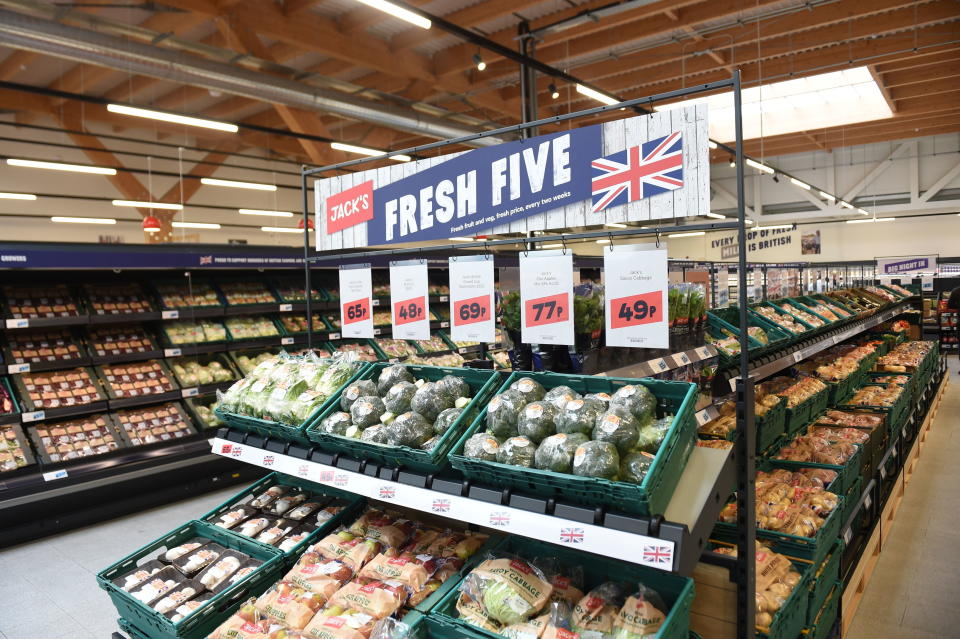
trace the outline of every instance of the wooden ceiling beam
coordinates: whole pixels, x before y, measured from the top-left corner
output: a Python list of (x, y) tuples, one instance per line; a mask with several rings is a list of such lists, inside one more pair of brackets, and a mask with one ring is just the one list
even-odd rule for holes
[[(238, 150), (239, 144), (232, 142), (223, 142), (215, 150), (208, 152), (205, 156), (186, 171), (191, 177), (184, 177), (169, 188), (165, 194), (159, 198), (158, 202), (175, 203), (187, 204), (201, 187), (200, 178), (212, 176), (223, 162), (233, 153)], [(182, 184), (182, 203), (181, 200), (181, 182)]]
[(34, 52), (23, 50), (13, 50), (0, 64), (0, 80), (5, 81), (11, 80), (19, 73), (26, 71), (27, 67), (39, 54)]
[(948, 64), (956, 62), (960, 57), (954, 50), (946, 50), (933, 52), (925, 51), (917, 52), (917, 55), (905, 60), (898, 60), (882, 62), (875, 65), (882, 74), (890, 74), (910, 69), (916, 69), (932, 65)]
[(877, 85), (884, 99), (893, 114), (897, 113), (898, 109), (896, 101), (891, 94), (891, 92), (885, 83), (883, 76), (877, 72), (875, 67), (871, 65), (868, 68), (872, 78)]
[[(519, 13), (529, 6), (537, 4), (542, 0), (488, 0), (484, 2), (476, 3), (459, 10), (443, 15), (444, 20), (467, 28), (471, 28), (481, 24), (507, 15)], [(449, 35), (446, 31), (439, 29), (424, 30), (417, 28), (403, 31), (392, 38), (391, 45), (395, 48), (413, 48), (432, 41)], [(494, 55), (484, 50), (481, 54), (486, 58)], [(442, 55), (447, 56), (445, 51)]]
[(954, 64), (944, 64), (932, 65), (900, 71), (883, 72), (884, 81), (887, 87), (894, 89), (905, 86), (938, 81), (952, 77), (954, 82), (960, 83), (960, 53), (955, 57)]

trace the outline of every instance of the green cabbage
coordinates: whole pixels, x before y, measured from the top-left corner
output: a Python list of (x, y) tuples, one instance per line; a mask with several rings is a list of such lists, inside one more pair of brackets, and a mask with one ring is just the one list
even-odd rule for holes
[(410, 382), (405, 381), (401, 381), (390, 387), (384, 397), (384, 403), (388, 411), (397, 414), (401, 414), (410, 410), (411, 401), (417, 390), (416, 385)]
[(497, 454), (497, 462), (506, 464), (525, 467), (533, 467), (534, 458), (536, 451), (536, 445), (526, 437), (518, 436), (509, 438), (501, 445)]
[(520, 412), (527, 402), (519, 392), (512, 390), (508, 390), (493, 397), (487, 407), (486, 423), (488, 431), (501, 440), (518, 434), (517, 427)]
[(355, 401), (350, 409), (350, 413), (353, 424), (362, 429), (379, 423), (382, 416), (386, 411), (386, 407), (380, 397), (374, 396), (362, 396)]
[(351, 418), (349, 414), (343, 411), (339, 411), (331, 414), (322, 420), (319, 426), (319, 430), (324, 433), (339, 435), (345, 435), (346, 431), (352, 424)]
[(455, 399), (447, 393), (435, 383), (431, 382), (426, 382), (416, 392), (412, 398), (410, 404), (411, 410), (421, 415), (431, 423), (435, 422), (440, 413), (445, 410), (454, 406)]
[(622, 414), (612, 411), (607, 411), (597, 422), (593, 432), (593, 439), (597, 441), (605, 441), (615, 444), (620, 455), (624, 455), (632, 450), (636, 445), (639, 439), (639, 427), (634, 417), (630, 413)]
[(633, 452), (621, 457), (619, 480), (638, 484), (642, 483), (654, 459), (654, 456), (644, 452)]
[(390, 444), (390, 434), (387, 427), (381, 424), (378, 424), (364, 429), (360, 434), (361, 441), (378, 444)]
[(349, 411), (353, 403), (361, 396), (372, 396), (377, 395), (376, 385), (370, 380), (359, 380), (347, 386), (341, 394), (340, 403), (341, 410), (345, 411)]
[(382, 369), (378, 379), (377, 386), (379, 394), (385, 394), (389, 388), (401, 381), (414, 382), (415, 378), (405, 366), (400, 364), (396, 364)]
[(494, 580), (487, 580), (482, 591), (482, 605), (490, 617), (506, 625), (523, 622), (538, 612), (517, 592), (516, 587), (505, 582)]
[(435, 422), (433, 429), (435, 434), (440, 435), (444, 434), (459, 418), (463, 411), (458, 408), (448, 408), (440, 413)]
[(652, 393), (646, 387), (641, 384), (635, 385), (626, 385), (617, 390), (610, 400), (610, 406), (620, 405), (625, 406), (641, 424), (645, 424), (654, 414), (656, 406), (656, 399)]
[(573, 433), (569, 434), (559, 433), (545, 438), (537, 448), (534, 458), (534, 465), (537, 469), (563, 473), (570, 473), (572, 469), (573, 456), (577, 447), (589, 440), (587, 436), (581, 433)]
[(545, 394), (545, 390), (541, 384), (529, 377), (523, 377), (512, 383), (509, 388), (519, 393), (523, 396), (523, 403), (526, 404), (544, 399)]
[(561, 385), (553, 388), (544, 395), (543, 400), (552, 404), (558, 409), (563, 409), (569, 401), (580, 398), (581, 395), (568, 386)]
[(387, 428), (389, 443), (398, 446), (406, 446), (416, 448), (421, 446), (433, 436), (433, 429), (431, 424), (420, 414), (408, 411), (395, 419)]
[(575, 475), (611, 479), (616, 479), (619, 470), (620, 460), (616, 446), (609, 442), (597, 441), (588, 441), (577, 448), (574, 455), (572, 470)]
[(583, 398), (570, 401), (563, 409), (559, 411), (555, 419), (556, 428), (558, 433), (572, 433), (579, 432), (590, 436), (598, 419), (602, 416), (606, 409), (602, 401), (592, 399)]
[(468, 398), (472, 396), (470, 385), (463, 379), (452, 375), (446, 375), (436, 383), (442, 390), (455, 399), (462, 397)]
[(555, 418), (558, 411), (554, 405), (546, 401), (538, 401), (527, 404), (521, 412), (518, 421), (517, 428), (519, 435), (526, 437), (536, 444), (556, 432)]
[(476, 433), (466, 440), (462, 453), (466, 457), (488, 461), (496, 461), (500, 445), (499, 440), (488, 433)]

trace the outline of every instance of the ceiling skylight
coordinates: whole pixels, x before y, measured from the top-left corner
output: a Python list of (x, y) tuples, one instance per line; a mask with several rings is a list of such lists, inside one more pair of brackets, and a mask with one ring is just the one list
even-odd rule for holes
[[(892, 113), (879, 87), (866, 66), (753, 87), (742, 90), (744, 138), (751, 139), (845, 125), (892, 117)], [(714, 95), (656, 107), (659, 111), (696, 103), (708, 103), (710, 138), (726, 142), (734, 141), (733, 100), (732, 91)]]

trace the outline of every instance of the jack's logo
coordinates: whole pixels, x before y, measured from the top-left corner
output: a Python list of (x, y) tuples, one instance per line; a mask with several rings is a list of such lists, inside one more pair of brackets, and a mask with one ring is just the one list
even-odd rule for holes
[(373, 219), (374, 214), (373, 203), (373, 184), (371, 180), (341, 192), (326, 199), (326, 225), (327, 235), (344, 229)]

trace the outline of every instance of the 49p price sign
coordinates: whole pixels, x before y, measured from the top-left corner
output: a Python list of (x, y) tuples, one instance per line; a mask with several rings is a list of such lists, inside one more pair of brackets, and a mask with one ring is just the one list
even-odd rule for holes
[(393, 331), (392, 335), (394, 339), (403, 339), (426, 340), (430, 338), (430, 331), (428, 309), (428, 269), (426, 260), (418, 259), (390, 263), (390, 287)]
[(496, 341), (493, 299), (494, 293), (494, 261), (492, 255), (473, 255), (449, 257), (450, 291), (450, 332), (452, 341), (466, 341), (492, 343)]
[(371, 299), (372, 289), (370, 264), (358, 264), (342, 266), (339, 271), (340, 292), (341, 300), (341, 335), (345, 338), (370, 338), (374, 337), (373, 323), (371, 309)]
[(669, 348), (667, 294), (668, 278), (667, 249), (651, 250), (644, 245), (609, 246), (604, 250), (604, 264), (607, 308), (605, 313), (607, 346), (653, 348)]
[(520, 255), (521, 329), (521, 338), (524, 343), (536, 344), (574, 345), (575, 341), (572, 303), (573, 295), (573, 276), (572, 251), (565, 250), (525, 252)]

